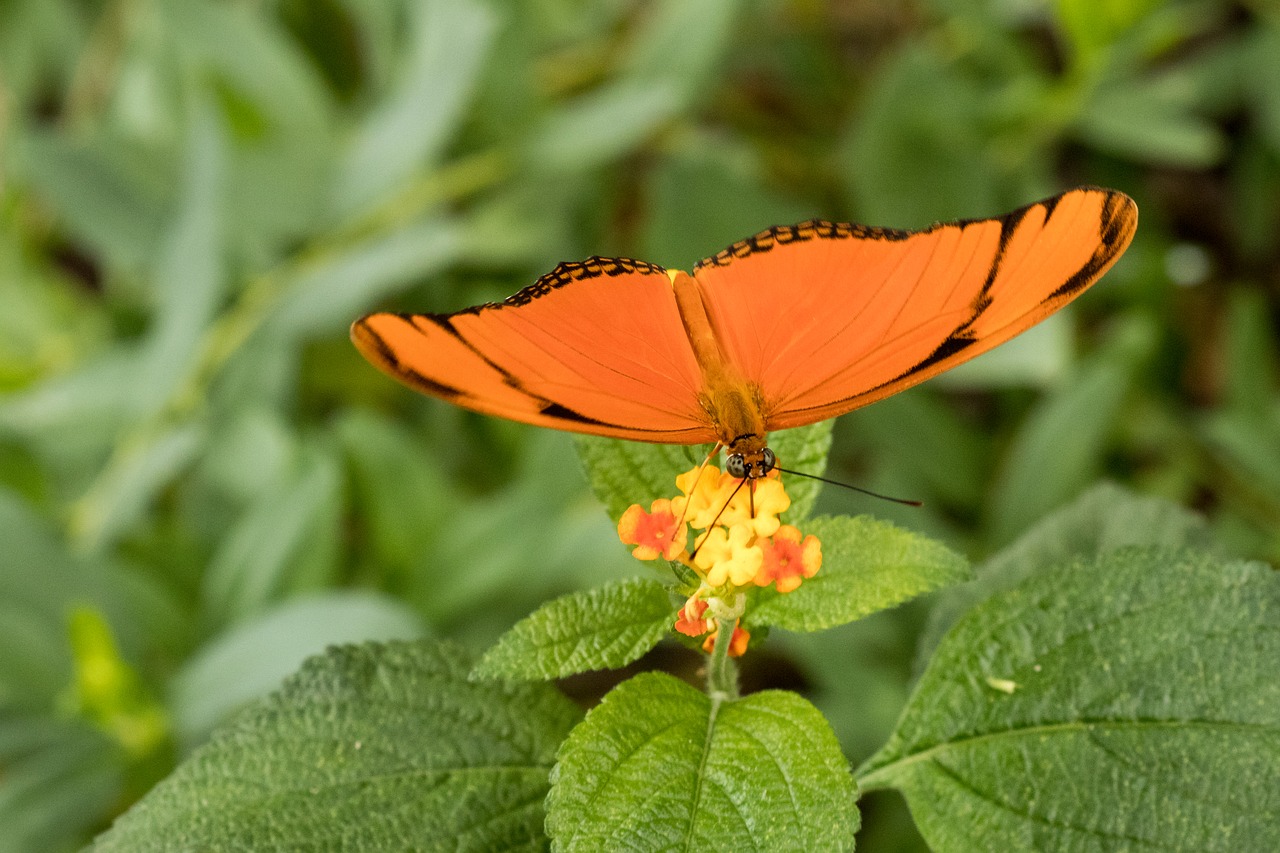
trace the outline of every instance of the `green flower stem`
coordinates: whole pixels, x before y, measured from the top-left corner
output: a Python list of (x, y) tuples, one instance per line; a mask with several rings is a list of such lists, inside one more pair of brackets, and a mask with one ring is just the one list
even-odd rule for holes
[(736, 620), (728, 619), (717, 619), (718, 629), (715, 642), (707, 664), (707, 694), (716, 702), (736, 700), (739, 696), (739, 690), (736, 665), (728, 655)]

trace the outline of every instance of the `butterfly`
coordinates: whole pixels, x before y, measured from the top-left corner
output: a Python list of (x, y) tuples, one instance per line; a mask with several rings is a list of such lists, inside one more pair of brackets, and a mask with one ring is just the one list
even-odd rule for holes
[(995, 347), (1054, 313), (1094, 283), (1128, 247), (1137, 225), (1137, 205), (1122, 192), (1081, 186), (995, 218), (947, 222), (912, 231), (819, 220), (769, 228), (696, 263), (691, 274), (636, 260), (598, 257), (563, 264), (506, 300), (447, 314), (373, 313), (354, 322), (350, 333), (357, 348), (373, 365), (412, 388), (477, 412), (557, 429), (640, 441), (691, 445), (715, 443), (727, 450), (726, 472), (743, 479), (761, 478), (776, 466), (767, 433), (831, 418), (892, 395)]

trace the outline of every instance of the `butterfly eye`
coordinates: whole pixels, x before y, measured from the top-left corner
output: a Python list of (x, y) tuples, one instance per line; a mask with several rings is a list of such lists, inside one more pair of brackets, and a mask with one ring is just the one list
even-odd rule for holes
[(743, 454), (739, 453), (733, 453), (726, 458), (725, 471), (734, 478), (743, 479), (747, 477), (747, 469), (745, 460)]
[(776, 457), (772, 450), (767, 447), (763, 449), (761, 462), (759, 476), (764, 476), (774, 469), (776, 462)]

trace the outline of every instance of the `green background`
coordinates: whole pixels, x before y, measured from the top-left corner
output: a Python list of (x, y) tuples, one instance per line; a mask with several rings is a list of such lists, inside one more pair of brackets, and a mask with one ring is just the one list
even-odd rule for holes
[[(1224, 551), (1280, 561), (1280, 412), (1276, 336), (1280, 291), (1280, 14), (1270, 3), (1032, 0), (910, 2), (527, 0), (280, 0), (276, 2), (0, 0), (0, 784), (0, 851), (72, 849), (103, 828), (233, 711), (331, 642), (446, 636), (478, 651), (545, 598), (640, 572), (587, 487), (569, 437), (466, 413), (410, 393), (367, 366), (345, 337), (350, 320), (371, 309), (446, 311), (510, 295), (561, 261), (616, 254), (682, 268), (759, 229), (815, 216), (897, 227), (996, 214), (1083, 182), (1133, 195), (1142, 213), (1134, 246), (1097, 288), (1026, 336), (951, 373), (837, 421), (829, 477), (926, 502), (914, 510), (828, 489), (819, 512), (878, 514), (980, 560), (1100, 478), (1201, 511)], [(799, 689), (824, 710), (855, 765), (882, 744), (906, 698), (923, 604), (803, 638), (778, 632), (746, 659), (745, 686)], [(895, 794), (863, 800), (862, 850), (918, 850), (908, 816)], [(644, 665), (689, 675), (698, 661), (678, 646), (660, 647)], [(587, 704), (618, 677), (575, 677), (564, 687)]]

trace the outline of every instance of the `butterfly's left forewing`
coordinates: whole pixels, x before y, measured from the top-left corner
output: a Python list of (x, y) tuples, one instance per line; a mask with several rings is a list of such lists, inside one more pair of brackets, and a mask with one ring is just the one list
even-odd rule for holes
[(953, 222), (914, 232), (817, 221), (765, 231), (699, 263), (695, 270), (713, 328), (728, 358), (762, 391), (768, 430), (799, 426), (830, 418), (900, 391), (1008, 340), (1058, 310), (1101, 276), (1128, 245), (1136, 226), (1136, 206), (1124, 193), (1081, 187), (995, 219)]
[(362, 353), (383, 371), (422, 392), (479, 412), (568, 431), (662, 443), (695, 444), (716, 438), (697, 402), (703, 379), (680, 318), (667, 272), (656, 265), (622, 259), (595, 258), (563, 265), (503, 303), (485, 305), (452, 314), (372, 314), (354, 323), (351, 336)]

